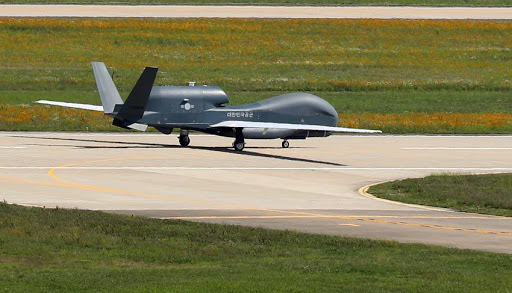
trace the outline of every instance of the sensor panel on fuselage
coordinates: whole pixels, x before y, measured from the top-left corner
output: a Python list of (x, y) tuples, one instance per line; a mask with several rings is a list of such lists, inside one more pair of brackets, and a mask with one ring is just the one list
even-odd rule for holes
[(144, 122), (150, 125), (162, 125), (179, 123), (201, 123), (200, 113), (202, 113), (206, 110), (217, 107), (222, 107), (222, 105), (229, 103), (228, 97), (224, 91), (218, 87), (214, 86), (160, 86), (153, 87), (150, 96), (146, 109), (146, 114), (144, 117)]

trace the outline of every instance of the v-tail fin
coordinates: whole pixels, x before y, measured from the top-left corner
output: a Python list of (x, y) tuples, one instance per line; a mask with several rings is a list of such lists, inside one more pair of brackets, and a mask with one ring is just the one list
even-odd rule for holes
[(144, 112), (157, 74), (158, 68), (154, 67), (146, 67), (132, 90), (129, 95), (126, 101), (116, 116), (117, 117), (124, 120), (136, 121), (143, 117)]
[(104, 63), (100, 62), (92, 62), (93, 70), (105, 114), (111, 115), (114, 119), (112, 124), (119, 127), (139, 130), (140, 131), (145, 131), (148, 125), (137, 123), (137, 121), (142, 118), (157, 74), (158, 68), (152, 67), (146, 67), (125, 102), (123, 102), (112, 80)]
[(123, 101), (120, 96), (118, 91), (104, 63), (102, 62), (92, 62), (92, 66), (95, 79), (99, 94), (103, 106), (104, 114), (113, 114), (117, 105), (122, 105)]
[(141, 131), (145, 131), (148, 125), (141, 123), (137, 123), (143, 116), (157, 74), (158, 68), (152, 67), (146, 67), (124, 104), (123, 101), (104, 63), (102, 62), (92, 62), (92, 67), (99, 95), (103, 106), (42, 100), (37, 101), (37, 103), (66, 107), (98, 111), (102, 111), (107, 115), (113, 117), (114, 119), (112, 124), (119, 127), (130, 129), (135, 129)]

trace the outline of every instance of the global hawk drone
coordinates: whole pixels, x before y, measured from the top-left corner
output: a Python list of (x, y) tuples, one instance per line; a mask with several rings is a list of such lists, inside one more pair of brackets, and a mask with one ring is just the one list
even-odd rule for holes
[(91, 62), (102, 106), (41, 100), (36, 103), (99, 111), (113, 118), (112, 124), (119, 127), (144, 131), (150, 126), (165, 134), (171, 134), (174, 128), (180, 128), (179, 145), (186, 147), (190, 144), (189, 131), (192, 130), (217, 135), (235, 138), (233, 146), (236, 151), (242, 151), (245, 146), (245, 139), (283, 139), (282, 148), (289, 148), (289, 139), (305, 139), (311, 137), (327, 137), (333, 132), (372, 133), (381, 133), (381, 130), (372, 130), (336, 127), (338, 122), (338, 114), (328, 102), (314, 95), (306, 93), (291, 93), (277, 96), (254, 103), (236, 106), (227, 106), (229, 99), (225, 92), (216, 86), (195, 86), (193, 82), (186, 86), (153, 86), (159, 68), (146, 67), (125, 102), (121, 98), (119, 93), (104, 63), (100, 62)]

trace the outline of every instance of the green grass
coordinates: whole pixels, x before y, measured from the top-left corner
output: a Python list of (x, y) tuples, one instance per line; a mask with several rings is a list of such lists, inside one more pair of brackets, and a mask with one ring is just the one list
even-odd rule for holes
[(335, 5), (337, 6), (341, 5), (345, 6), (372, 5), (397, 6), (403, 5), (422, 6), (512, 6), (512, 1), (508, 0), (293, 0), (226, 0), (222, 1), (208, 0), (58, 0), (2, 0), (0, 3), (31, 4), (126, 4), (139, 5), (146, 4), (155, 5), (159, 4), (164, 5), (178, 5), (182, 4), (193, 5), (293, 5)]
[(510, 55), (512, 22), (472, 21), (324, 20), (262, 20), (240, 19), (132, 19), (112, 20), (90, 19), (0, 19), (0, 37), (3, 41), (0, 51), (0, 92), (17, 90), (89, 92), (95, 88), (90, 67), (90, 61), (103, 61), (115, 71), (115, 81), (121, 91), (129, 93), (144, 66), (155, 65), (160, 67), (157, 84), (184, 84), (191, 80), (204, 84), (218, 85), (229, 92), (276, 92), (299, 91), (326, 92), (437, 91), (445, 90), (459, 92), (476, 91), (511, 92), (512, 84), (506, 76), (512, 76), (512, 59)]
[(486, 175), (456, 175), (445, 174), (441, 175), (433, 175), (417, 179), (408, 179), (390, 182), (372, 186), (368, 191), (375, 196), (392, 200), (417, 204), (450, 208), (460, 211), (507, 216), (512, 217), (512, 174)]
[[(29, 104), (40, 99), (100, 104), (90, 66), (90, 61), (104, 61), (114, 71), (115, 83), (125, 98), (145, 66), (154, 65), (161, 67), (155, 85), (183, 85), (192, 80), (202, 84), (218, 85), (228, 93), (232, 104), (248, 103), (288, 92), (301, 91), (311, 92), (327, 100), (342, 114), (358, 113), (364, 115), (368, 113), (395, 114), (420, 113), (512, 113), (512, 84), (508, 76), (512, 76), (512, 60), (510, 56), (512, 21), (344, 20), (269, 20), (235, 19), (19, 19), (1, 18), (0, 23), (0, 104)], [(361, 123), (396, 133), (421, 132), (438, 133), (508, 133), (512, 124), (502, 119), (500, 126), (492, 128), (482, 124), (454, 128), (450, 125), (439, 130), (437, 125), (419, 127), (408, 122), (410, 127)], [(18, 125), (11, 123), (0, 125), (1, 130), (18, 130), (53, 129), (84, 130), (88, 125), (78, 123), (72, 127), (57, 128), (67, 123), (63, 120), (52, 124)], [(98, 130), (113, 129), (109, 127), (94, 126)]]
[(98, 212), (77, 210), (28, 208), (0, 203), (0, 281), (3, 291), (76, 291), (80, 290), (131, 291), (168, 291), (191, 292), (219, 291), (226, 292), (241, 291), (264, 292), (275, 291), (298, 292), (312, 291), (333, 292), (347, 291), (370, 292), (505, 292), (512, 287), (512, 256), (508, 255), (413, 244), (401, 244), (390, 241), (374, 241), (336, 236), (313, 235), (293, 232), (155, 219), (115, 215)]

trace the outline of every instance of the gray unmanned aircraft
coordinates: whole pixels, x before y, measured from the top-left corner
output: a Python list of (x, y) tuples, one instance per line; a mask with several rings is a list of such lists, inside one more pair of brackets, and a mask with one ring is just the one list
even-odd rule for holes
[(309, 137), (327, 137), (333, 132), (370, 133), (381, 133), (381, 130), (373, 130), (336, 127), (338, 123), (338, 114), (328, 102), (314, 95), (306, 93), (291, 93), (277, 96), (254, 103), (236, 106), (227, 106), (229, 99), (225, 92), (216, 86), (195, 86), (193, 82), (186, 86), (153, 86), (159, 68), (146, 67), (124, 103), (104, 63), (100, 62), (91, 62), (102, 106), (41, 100), (36, 103), (99, 111), (113, 118), (113, 125), (124, 128), (144, 131), (150, 126), (165, 134), (171, 134), (174, 128), (180, 128), (179, 142), (182, 147), (190, 144), (189, 131), (193, 130), (211, 134), (236, 138), (233, 144), (234, 150), (241, 151), (245, 148), (245, 139), (283, 139), (282, 148), (288, 148), (290, 139), (305, 139)]

